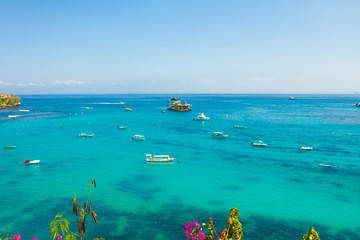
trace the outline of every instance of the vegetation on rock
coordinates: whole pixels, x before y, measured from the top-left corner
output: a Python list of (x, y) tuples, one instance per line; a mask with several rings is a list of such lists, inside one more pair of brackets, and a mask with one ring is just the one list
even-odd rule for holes
[(21, 105), (20, 101), (20, 97), (16, 96), (15, 94), (11, 93), (10, 95), (4, 94), (0, 94), (0, 108), (13, 107), (19, 106)]

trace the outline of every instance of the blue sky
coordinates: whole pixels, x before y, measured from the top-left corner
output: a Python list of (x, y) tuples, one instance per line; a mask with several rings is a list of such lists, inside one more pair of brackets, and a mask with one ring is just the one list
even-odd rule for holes
[(360, 93), (360, 1), (356, 0), (288, 0), (204, 1), (200, 0), (158, 1), (14, 1), (0, 1), (0, 92), (21, 94), (84, 93), (287, 93)]

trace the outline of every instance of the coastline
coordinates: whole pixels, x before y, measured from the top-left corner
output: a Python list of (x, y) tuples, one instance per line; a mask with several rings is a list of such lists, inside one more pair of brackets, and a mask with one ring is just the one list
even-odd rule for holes
[(15, 107), (17, 107), (21, 106), (20, 97), (19, 97), (14, 94), (6, 95), (8, 94), (0, 94), (0, 109)]

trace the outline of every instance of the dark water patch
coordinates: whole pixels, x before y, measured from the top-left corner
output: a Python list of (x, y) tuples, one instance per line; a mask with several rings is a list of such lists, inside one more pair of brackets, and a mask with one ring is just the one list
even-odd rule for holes
[(232, 191), (237, 191), (241, 189), (240, 186), (236, 185), (225, 185), (220, 187), (221, 190)]
[(225, 162), (226, 161), (237, 163), (252, 162), (254, 161), (249, 158), (243, 157), (245, 158), (233, 157), (225, 157), (223, 158)]
[(334, 194), (333, 197), (335, 199), (338, 201), (346, 203), (352, 203), (353, 205), (354, 201), (353, 201), (348, 197), (344, 195), (340, 194)]
[(336, 186), (338, 188), (344, 189), (345, 187), (341, 184), (337, 182), (332, 182), (332, 185)]
[(290, 167), (294, 167), (294, 164), (284, 163), (279, 164), (283, 167), (290, 168)]
[(302, 184), (303, 184), (306, 182), (302, 179), (304, 178), (296, 177), (290, 177), (292, 178), (288, 178), (287, 180), (293, 183)]
[(245, 176), (247, 177), (243, 177), (243, 179), (245, 182), (254, 183), (258, 183), (264, 181), (264, 179), (262, 178), (250, 176)]
[[(31, 239), (36, 236), (39, 239), (44, 239), (49, 237), (49, 225), (51, 221), (55, 219), (56, 214), (65, 214), (64, 217), (74, 222), (74, 225), (70, 227), (72, 231), (76, 231), (76, 216), (72, 216), (71, 198), (58, 198), (56, 199), (48, 199), (28, 206), (25, 201), (18, 207), (22, 208), (19, 215), (8, 218), (0, 217), (0, 223), (4, 224), (11, 226), (10, 235), (15, 234), (19, 234), (25, 239)], [(25, 220), (20, 216), (24, 215), (31, 215), (31, 219), (27, 218)]]
[(213, 205), (216, 206), (214, 205), (219, 206), (223, 205), (226, 203), (223, 201), (219, 201), (221, 200), (212, 199), (214, 200), (210, 200), (206, 202), (210, 205)]
[[(171, 239), (175, 240), (186, 239), (183, 228), (186, 222), (198, 221), (200, 223), (205, 223), (207, 218), (213, 217), (215, 227), (219, 232), (226, 228), (226, 220), (229, 215), (229, 210), (227, 209), (222, 212), (218, 212), (191, 207), (186, 206), (180, 202), (174, 201), (175, 202), (163, 205), (159, 211), (153, 212), (140, 212), (118, 211), (114, 212), (110, 209), (102, 209), (99, 214), (108, 216), (105, 222), (98, 226), (92, 226), (91, 230), (95, 237), (103, 237), (106, 239), (144, 239), (152, 240), (159, 239)], [(333, 240), (346, 239), (356, 240), (360, 238), (358, 231), (354, 230), (343, 229), (333, 234), (331, 229), (325, 226), (303, 221), (293, 221), (277, 219), (268, 216), (256, 215), (251, 215), (250, 217), (244, 218), (241, 213), (241, 208), (240, 213), (239, 219), (243, 226), (244, 240), (278, 240), (301, 239), (307, 232), (311, 226), (314, 226), (321, 239)], [(123, 230), (114, 235), (114, 229), (120, 229), (121, 227), (116, 224), (123, 224)], [(124, 222), (111, 224), (120, 218), (124, 218)], [(209, 203), (219, 205), (221, 201), (214, 200)], [(207, 233), (206, 228), (203, 232)]]
[(153, 199), (153, 195), (157, 193), (162, 192), (162, 188), (153, 186), (155, 181), (153, 176), (144, 174), (140, 174), (131, 177), (127, 179), (116, 184), (117, 191), (124, 192), (137, 196), (146, 201), (150, 201)]

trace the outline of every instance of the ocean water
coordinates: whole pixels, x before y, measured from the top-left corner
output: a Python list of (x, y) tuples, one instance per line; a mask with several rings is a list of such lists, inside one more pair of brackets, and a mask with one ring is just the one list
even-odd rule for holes
[[(322, 239), (360, 239), (360, 109), (351, 105), (360, 100), (359, 95), (295, 95), (296, 101), (289, 101), (287, 95), (180, 95), (181, 99), (193, 104), (193, 112), (160, 112), (166, 108), (171, 95), (23, 95), (21, 108), (0, 109), (0, 187), (2, 194), (0, 200), (0, 238), (8, 232), (22, 235), (24, 239), (49, 239), (49, 223), (60, 213), (70, 221), (70, 231), (77, 232), (76, 216), (72, 212), (72, 197), (76, 194), (78, 200), (85, 202), (88, 194), (88, 182), (92, 177), (97, 181), (97, 188), (91, 190), (92, 207), (98, 216), (98, 224), (93, 223), (88, 216), (85, 238), (168, 240), (186, 239), (183, 227), (189, 221), (205, 222), (207, 218), (213, 217), (217, 230), (224, 230), (230, 208), (238, 207), (245, 240), (271, 239), (285, 240), (300, 239), (313, 225)], [(177, 159), (173, 165), (149, 165), (144, 162), (146, 153), (167, 154)], [(199, 112), (203, 112), (212, 119), (206, 122), (193, 121)], [(214, 139), (211, 133), (216, 131), (223, 131), (230, 136), (226, 139)], [(41, 159), (45, 164), (25, 166), (23, 161)], [(268, 144), (266, 148), (251, 147), (250, 143), (260, 140)], [(79, 132), (94, 133), (96, 138), (78, 138)], [(145, 135), (146, 141), (140, 142), (130, 139), (135, 134)], [(300, 145), (315, 147), (313, 151), (298, 151)], [(119, 101), (123, 101), (134, 111), (126, 112)], [(232, 125), (245, 125), (247, 129), (235, 129)], [(17, 149), (3, 149), (5, 145), (16, 145)], [(331, 168), (320, 168), (317, 164), (330, 164)], [(122, 125), (129, 126), (125, 131), (116, 128)], [(7, 115), (21, 115), (11, 120)], [(26, 108), (31, 112), (19, 112)]]

